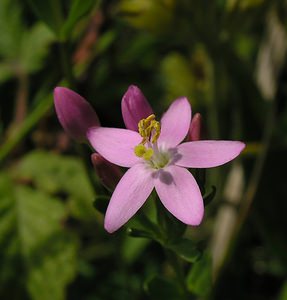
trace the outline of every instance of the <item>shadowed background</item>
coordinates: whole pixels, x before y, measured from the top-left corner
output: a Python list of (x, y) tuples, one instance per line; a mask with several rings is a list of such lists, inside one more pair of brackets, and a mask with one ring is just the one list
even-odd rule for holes
[(181, 96), (188, 96), (194, 113), (200, 112), (203, 118), (204, 136), (209, 139), (242, 140), (248, 144), (242, 155), (230, 164), (206, 172), (206, 194), (216, 185), (216, 196), (207, 208), (201, 227), (188, 229), (186, 235), (208, 247), (212, 259), (203, 260), (188, 277), (189, 290), (200, 299), (266, 299), (287, 300), (287, 292), (286, 186), (287, 144), (287, 126), (286, 1), (248, 0), (123, 0), (119, 1), (79, 0), (0, 0), (0, 164), (0, 299), (73, 299), (101, 300), (126, 299), (177, 299), (171, 286), (149, 284), (147, 280), (159, 272), (172, 277), (172, 269), (164, 262), (161, 248), (145, 239), (128, 237), (124, 228), (114, 235), (110, 235), (103, 230), (103, 214), (92, 206), (110, 195), (101, 185), (90, 161), (91, 149), (86, 145), (78, 145), (68, 137), (58, 123), (53, 106), (53, 89), (57, 86), (67, 86), (81, 94), (92, 104), (104, 126), (124, 127), (120, 109), (121, 98), (130, 84), (135, 84), (142, 90), (159, 117), (173, 100)]

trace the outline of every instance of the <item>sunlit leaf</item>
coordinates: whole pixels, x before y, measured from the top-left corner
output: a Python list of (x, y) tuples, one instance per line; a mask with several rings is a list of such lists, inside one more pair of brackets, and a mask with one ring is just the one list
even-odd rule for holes
[(176, 1), (172, 0), (155, 1), (151, 0), (141, 0), (135, 1), (123, 0), (119, 2), (119, 6), (118, 8), (120, 16), (125, 19), (128, 23), (137, 28), (147, 30), (153, 33), (160, 34), (164, 33), (171, 28), (173, 17), (173, 10)]
[(24, 32), (22, 38), (21, 51), (18, 59), (22, 69), (28, 73), (31, 73), (41, 68), (43, 63), (43, 60), (46, 56), (48, 52), (50, 43), (54, 40), (54, 38), (50, 31), (42, 24), (38, 23), (31, 28), (31, 30)]
[(95, 197), (93, 189), (86, 174), (85, 169), (80, 159), (73, 157), (65, 157), (52, 153), (41, 151), (34, 151), (25, 156), (15, 170), (15, 177), (31, 180), (34, 183), (36, 187), (45, 192), (51, 194), (66, 193), (68, 202), (72, 215), (83, 220), (91, 219), (95, 219), (95, 215), (93, 207), (93, 200)]

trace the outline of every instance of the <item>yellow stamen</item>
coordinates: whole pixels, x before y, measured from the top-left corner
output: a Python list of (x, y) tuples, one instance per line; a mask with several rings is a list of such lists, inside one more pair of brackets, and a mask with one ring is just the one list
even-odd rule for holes
[(134, 153), (136, 154), (136, 156), (144, 158), (146, 160), (150, 160), (153, 154), (154, 153), (152, 148), (147, 148), (142, 144), (137, 145), (134, 149)]
[(152, 143), (156, 142), (160, 134), (161, 127), (159, 122), (155, 120), (155, 115), (153, 114), (144, 119), (140, 120), (138, 124), (138, 127), (139, 133), (143, 138), (142, 142), (140, 143), (144, 144), (148, 141), (151, 140)]
[(153, 126), (154, 130), (154, 135), (152, 137), (151, 142), (154, 143), (157, 141), (160, 135), (161, 127), (159, 122), (155, 121), (154, 122)]
[(150, 160), (154, 153), (154, 152), (152, 148), (148, 148), (144, 154), (143, 157), (145, 160)]
[(140, 120), (138, 124), (138, 129), (139, 133), (143, 139), (142, 139), (141, 143), (134, 148), (134, 152), (136, 156), (141, 157), (146, 160), (150, 160), (153, 156), (154, 152), (152, 148), (145, 148), (144, 144), (150, 141), (151, 143), (155, 143), (158, 139), (160, 134), (161, 127), (159, 122), (155, 120), (155, 115), (153, 114), (144, 119)]
[(142, 156), (144, 155), (146, 151), (146, 147), (142, 144), (137, 145), (134, 149), (134, 154), (135, 152), (136, 156), (140, 157), (144, 157)]

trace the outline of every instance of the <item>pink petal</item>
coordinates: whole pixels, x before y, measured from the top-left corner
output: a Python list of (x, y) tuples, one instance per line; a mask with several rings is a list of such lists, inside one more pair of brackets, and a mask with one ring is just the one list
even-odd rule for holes
[(193, 117), (191, 121), (189, 130), (188, 135), (188, 141), (196, 141), (201, 140), (202, 122), (202, 117), (200, 113), (196, 113)]
[(204, 208), (203, 201), (199, 188), (194, 178), (190, 172), (184, 168), (172, 165), (166, 168), (159, 170), (157, 176), (154, 180), (155, 180), (155, 187), (161, 201), (166, 208), (172, 214), (178, 219), (184, 223), (190, 225), (199, 225), (202, 220), (204, 212)]
[(146, 118), (153, 113), (152, 109), (149, 104), (145, 97), (141, 91), (137, 86), (133, 85), (131, 85), (123, 96), (121, 106), (123, 119), (127, 129), (138, 131), (138, 124), (141, 119)]
[(189, 102), (187, 98), (182, 97), (174, 101), (171, 105), (167, 111), (163, 116), (161, 120), (161, 133), (159, 138), (158, 143), (167, 148), (176, 146), (184, 139), (188, 132), (191, 120), (191, 108)]
[(206, 140), (204, 141), (196, 141), (184, 143), (178, 146), (177, 149), (178, 158), (175, 164), (181, 166), (191, 168), (207, 168), (219, 166), (224, 164), (232, 160), (237, 157), (244, 148), (245, 144), (241, 142), (237, 141), (220, 141)]
[(100, 126), (97, 114), (96, 113), (88, 102), (82, 97), (80, 95), (69, 89), (64, 87), (56, 87), (54, 91), (54, 102), (57, 115), (60, 122), (62, 126), (69, 135), (73, 138), (77, 140), (84, 141), (86, 138), (86, 134), (89, 128), (94, 127)]
[(147, 167), (143, 164), (137, 164), (127, 171), (120, 181), (115, 190), (110, 201), (105, 217), (105, 223), (104, 225), (106, 230), (111, 233), (117, 230), (129, 220), (140, 208), (144, 203), (152, 191), (154, 186), (150, 170), (145, 168)]
[(142, 139), (139, 134), (133, 131), (125, 129), (111, 128), (97, 127), (99, 128), (91, 128), (87, 135), (88, 140), (96, 151), (107, 160), (112, 163), (124, 167), (129, 167), (133, 166), (137, 162), (141, 159), (135, 155), (134, 151), (134, 147), (140, 143)]

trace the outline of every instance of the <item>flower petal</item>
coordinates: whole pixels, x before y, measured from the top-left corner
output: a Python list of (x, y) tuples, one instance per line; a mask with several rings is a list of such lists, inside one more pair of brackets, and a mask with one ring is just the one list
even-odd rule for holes
[(190, 126), (191, 118), (191, 108), (188, 99), (183, 97), (174, 101), (171, 105), (167, 111), (163, 116), (161, 120), (161, 133), (159, 138), (158, 143), (166, 147), (175, 147), (184, 139), (188, 132)]
[(142, 163), (137, 164), (127, 171), (120, 181), (115, 190), (110, 201), (105, 217), (105, 223), (104, 225), (106, 230), (111, 233), (117, 230), (129, 220), (140, 208), (144, 203), (152, 191), (154, 186), (153, 181), (150, 170), (145, 168), (147, 167)]
[(245, 144), (239, 141), (222, 141), (207, 140), (203, 141), (196, 141), (184, 143), (177, 147), (177, 154), (178, 158), (175, 163), (176, 165), (191, 168), (207, 168), (219, 166), (224, 164), (232, 160), (237, 157), (244, 148)]
[(96, 113), (88, 102), (82, 97), (80, 95), (69, 89), (64, 87), (56, 87), (54, 91), (54, 102), (57, 115), (60, 122), (62, 126), (69, 135), (73, 138), (81, 141), (85, 140), (88, 129), (92, 127), (96, 127), (100, 125), (97, 114)]
[(142, 139), (139, 134), (133, 131), (125, 129), (113, 128), (109, 128), (100, 127), (96, 128), (91, 128), (88, 133), (87, 137), (89, 141), (95, 150), (107, 160), (110, 162), (123, 167), (129, 167), (133, 166), (137, 162), (142, 158), (137, 157), (134, 152), (134, 147), (140, 143)]
[(193, 117), (191, 121), (187, 140), (190, 141), (197, 141), (203, 139), (201, 138), (202, 134), (202, 117), (200, 113), (196, 113)]
[(203, 201), (200, 190), (194, 178), (190, 172), (184, 168), (172, 165), (168, 167), (160, 170), (159, 170), (157, 176), (154, 180), (155, 180), (155, 187), (161, 201), (166, 208), (178, 219), (184, 223), (190, 225), (199, 225), (202, 220), (204, 212), (204, 208)]
[(142, 119), (146, 118), (153, 113), (152, 109), (149, 104), (145, 97), (141, 91), (137, 86), (133, 85), (131, 85), (123, 96), (121, 106), (123, 119), (127, 129), (138, 131), (138, 122)]

